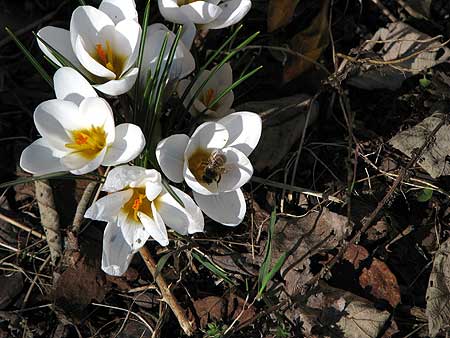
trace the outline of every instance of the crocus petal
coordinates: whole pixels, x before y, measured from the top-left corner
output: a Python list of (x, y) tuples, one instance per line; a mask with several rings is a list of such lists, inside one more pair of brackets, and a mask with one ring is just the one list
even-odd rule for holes
[(121, 209), (128, 200), (132, 197), (133, 193), (132, 189), (127, 189), (127, 190), (115, 192), (116, 193), (109, 194), (99, 199), (86, 210), (84, 217), (96, 220), (108, 222), (114, 222), (117, 218)]
[(140, 128), (134, 124), (124, 123), (115, 127), (115, 138), (113, 143), (109, 146), (104, 159), (101, 165), (108, 166), (112, 166), (129, 162), (136, 158), (141, 153), (145, 146), (145, 138)]
[(128, 244), (123, 236), (122, 232), (115, 222), (109, 222), (104, 231), (103, 239), (102, 262), (102, 270), (106, 273), (113, 276), (120, 276), (125, 273), (133, 257), (133, 251), (130, 245)]
[(93, 126), (102, 127), (106, 134), (106, 140), (107, 144), (111, 144), (115, 138), (115, 130), (113, 113), (111, 107), (105, 99), (97, 97), (92, 98), (86, 98), (80, 103), (79, 110), (81, 116), (86, 122), (86, 127), (90, 128)]
[(63, 157), (61, 161), (66, 167), (71, 169), (70, 172), (75, 175), (82, 175), (93, 171), (97, 169), (101, 164), (105, 155), (107, 147), (106, 146), (103, 150), (98, 153), (94, 159), (87, 159), (79, 154), (78, 152), (73, 152)]
[(103, 84), (94, 85), (93, 87), (102, 92), (106, 94), (111, 96), (115, 96), (123, 94), (128, 92), (133, 86), (137, 78), (138, 72), (138, 68), (132, 68), (119, 79), (117, 80), (110, 80)]
[(201, 149), (219, 149), (223, 147), (227, 144), (229, 137), (227, 129), (223, 125), (213, 122), (205, 122), (198, 127), (194, 132), (187, 146), (185, 154), (186, 161), (196, 150)]
[(252, 4), (250, 0), (226, 0), (219, 5), (222, 11), (220, 15), (213, 21), (207, 24), (202, 28), (207, 29), (219, 29), (223, 28), (228, 27), (237, 23), (247, 14), (250, 9)]
[(247, 156), (249, 156), (256, 147), (260, 139), (262, 128), (262, 121), (258, 114), (242, 111), (244, 112), (239, 112), (233, 113), (217, 121), (228, 129), (229, 137), (227, 147), (233, 147), (239, 150)]
[(217, 107), (214, 107), (215, 110), (208, 110), (206, 114), (208, 118), (215, 119), (221, 118), (228, 115), (234, 111), (231, 108), (233, 104), (234, 100), (234, 95), (233, 91), (230, 91), (218, 102)]
[(74, 11), (71, 18), (70, 27), (70, 39), (74, 52), (76, 49), (76, 41), (79, 36), (83, 37), (83, 41), (89, 50), (95, 50), (95, 44), (98, 43), (97, 38), (104, 27), (109, 26), (114, 26), (113, 22), (109, 16), (103, 12), (91, 6), (79, 6)]
[(108, 192), (113, 192), (121, 190), (128, 186), (132, 186), (134, 182), (138, 182), (142, 180), (146, 173), (146, 169), (136, 166), (122, 165), (112, 169), (107, 176), (103, 186), (102, 190)]
[(97, 97), (97, 94), (93, 88), (89, 83), (82, 75), (72, 68), (68, 67), (62, 67), (55, 72), (54, 77), (54, 88), (57, 100), (58, 99), (70, 101), (78, 105), (80, 104), (82, 100), (88, 97)]
[(195, 24), (189, 21), (189, 22), (183, 24), (183, 31), (181, 36), (181, 40), (186, 48), (190, 50), (192, 46), (192, 44), (196, 35), (197, 31)]
[(23, 170), (36, 175), (40, 175), (69, 170), (61, 163), (60, 158), (66, 154), (57, 150), (47, 143), (46, 139), (40, 138), (24, 149), (20, 158), (20, 166)]
[[(243, 153), (236, 149), (231, 147), (229, 148), (224, 148), (223, 151), (227, 159), (225, 167), (225, 171), (222, 175), (220, 179), (219, 183), (217, 183), (218, 187), (218, 191), (222, 192), (226, 192), (238, 189), (243, 185), (249, 181), (253, 174), (253, 168), (249, 160)], [(216, 184), (214, 181), (212, 184)]]
[(180, 10), (176, 0), (158, 0), (158, 2), (159, 10), (161, 14), (166, 20), (176, 23), (182, 23), (180, 24), (186, 23), (191, 21), (189, 17), (185, 16), (187, 15), (181, 11)]
[(138, 19), (138, 14), (136, 10), (136, 5), (134, 0), (103, 0), (99, 7), (99, 10), (107, 14), (116, 25), (121, 21), (127, 19), (135, 20), (137, 23)]
[(145, 178), (145, 190), (147, 199), (151, 201), (155, 200), (160, 194), (163, 189), (160, 173), (155, 170), (153, 170), (153, 174), (149, 175), (147, 170), (147, 174)]
[(239, 189), (234, 191), (223, 193), (217, 195), (207, 196), (193, 192), (194, 198), (198, 205), (205, 214), (212, 219), (217, 222), (227, 226), (235, 226), (241, 224), (246, 212), (246, 205), (244, 196), (241, 190)]
[(38, 131), (47, 141), (51, 146), (56, 148), (61, 151), (67, 151), (65, 144), (72, 142), (67, 131), (79, 129), (86, 127), (84, 123), (84, 119), (80, 118), (80, 115), (78, 106), (72, 102), (63, 100), (53, 99), (44, 102), (37, 106), (34, 113), (34, 122)]
[(233, 81), (232, 69), (230, 64), (229, 63), (225, 63), (214, 75), (207, 83), (205, 87), (206, 88), (212, 88), (216, 90), (217, 94), (217, 95), (227, 88), (232, 85)]
[(154, 206), (154, 203), (152, 203), (152, 210), (153, 218), (151, 218), (147, 215), (141, 212), (138, 212), (138, 216), (140, 220), (151, 237), (157, 241), (161, 246), (167, 246), (169, 243), (167, 232), (164, 222)]
[[(142, 221), (137, 221), (127, 215), (123, 212), (119, 212), (118, 224), (121, 229), (122, 234), (125, 240), (134, 252), (140, 249), (145, 243), (151, 235), (147, 230)], [(139, 214), (141, 213), (138, 213), (138, 216), (140, 219)]]
[[(73, 50), (72, 46), (70, 42), (70, 33), (68, 30), (56, 27), (50, 26), (46, 26), (38, 31), (37, 35), (49, 45), (67, 59), (77, 68), (81, 66)], [(37, 39), (38, 44), (43, 53), (53, 61), (56, 65), (63, 66), (52, 53), (44, 44), (44, 43)]]
[[(136, 61), (138, 55), (139, 49), (139, 44), (141, 32), (141, 27), (136, 21), (132, 20), (123, 20), (115, 27), (116, 31), (121, 34), (116, 34), (116, 38), (120, 36), (126, 37), (127, 42), (131, 48), (128, 59), (124, 67), (124, 72), (134, 65)], [(114, 48), (118, 50), (123, 51), (123, 47), (119, 44), (122, 43), (116, 39)]]
[(203, 231), (204, 227), (204, 219), (201, 210), (194, 202), (190, 196), (175, 187), (171, 186), (172, 189), (176, 195), (180, 198), (184, 205), (184, 207), (179, 204), (172, 196), (171, 194), (165, 191), (159, 196), (157, 201), (158, 211), (163, 219), (165, 224), (177, 232), (184, 235)]
[(116, 78), (116, 75), (111, 71), (102, 65), (93, 58), (86, 50), (84, 40), (81, 36), (77, 36), (75, 41), (75, 45), (74, 50), (77, 57), (80, 62), (83, 66), (85, 68), (91, 73), (99, 77), (111, 80)]
[(184, 15), (190, 19), (190, 21), (196, 24), (205, 24), (210, 22), (214, 20), (219, 17), (223, 10), (218, 6), (208, 2), (202, 1), (196, 1), (186, 5), (182, 5), (179, 9)]
[(162, 171), (167, 177), (170, 180), (177, 183), (181, 183), (183, 180), (183, 175), (184, 155), (187, 145), (189, 141), (189, 136), (182, 134), (176, 134), (164, 139), (158, 143), (156, 150), (156, 157), (159, 165)]

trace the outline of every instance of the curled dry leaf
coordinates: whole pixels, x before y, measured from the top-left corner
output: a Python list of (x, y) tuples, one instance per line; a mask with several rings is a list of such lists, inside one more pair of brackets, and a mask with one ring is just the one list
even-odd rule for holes
[(298, 33), (291, 40), (291, 46), (294, 51), (305, 56), (305, 57), (296, 56), (291, 59), (285, 67), (283, 71), (283, 81), (286, 83), (294, 79), (310, 69), (315, 65), (311, 61), (317, 61), (329, 43), (328, 21), (329, 11), (329, 0), (321, 0), (321, 8), (318, 14), (311, 23), (305, 30)]
[(427, 303), (426, 308), (426, 313), (428, 320), (429, 335), (434, 338), (439, 332), (450, 329), (450, 239), (449, 239), (443, 243), (435, 254), (433, 266), (426, 295), (426, 299)]
[(291, 20), (294, 14), (296, 7), (300, 0), (270, 0), (268, 7), (267, 26), (268, 32), (272, 32), (287, 25)]
[[(450, 152), (450, 125), (445, 124), (439, 129), (429, 147), (424, 151), (421, 159), (418, 163), (431, 177), (436, 178), (440, 176), (450, 175), (450, 163), (448, 163), (447, 156)], [(413, 127), (399, 133), (388, 141), (392, 146), (408, 156), (411, 157), (414, 151), (422, 146), (426, 141), (429, 135), (442, 120), (445, 116), (439, 113), (435, 113), (418, 124)]]
[[(340, 67), (341, 72), (346, 66), (349, 73), (347, 74), (348, 84), (367, 90), (383, 88), (393, 90), (400, 88), (404, 80), (425, 70), (450, 59), (450, 49), (444, 46), (437, 40), (430, 41), (431, 37), (402, 22), (396, 22), (387, 25), (387, 28), (382, 28), (377, 31), (369, 42), (363, 46), (358, 52), (360, 63), (349, 65), (349, 60), (344, 60)], [(375, 49), (380, 51), (374, 53)]]
[(321, 282), (318, 287), (315, 293), (308, 299), (307, 306), (299, 308), (297, 312), (298, 316), (296, 319), (303, 322), (304, 334), (309, 337), (314, 331), (320, 337), (367, 338), (373, 338), (378, 337), (386, 322), (390, 316), (389, 312), (376, 309), (372, 303), (365, 299), (343, 290), (331, 287), (325, 283)]
[[(305, 94), (301, 94), (293, 96), (269, 101), (254, 101), (243, 104), (236, 108), (237, 111), (252, 111), (257, 113), (261, 116), (263, 123), (262, 133), (261, 138), (257, 147), (252, 155), (252, 162), (255, 170), (260, 171), (265, 169), (272, 170), (285, 156), (290, 151), (292, 147), (300, 138), (305, 126), (307, 113), (311, 103), (311, 97)], [(313, 123), (317, 118), (319, 111), (319, 106), (317, 102), (313, 102), (311, 108), (309, 124)]]

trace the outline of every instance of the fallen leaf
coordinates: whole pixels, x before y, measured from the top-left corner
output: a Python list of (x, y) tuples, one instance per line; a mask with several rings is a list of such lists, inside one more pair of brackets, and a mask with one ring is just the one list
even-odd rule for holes
[(359, 268), (361, 262), (365, 260), (369, 257), (369, 254), (367, 250), (363, 247), (359, 245), (351, 244), (344, 253), (343, 258), (353, 264), (354, 268), (357, 269)]
[(306, 57), (295, 56), (288, 62), (283, 71), (283, 81), (286, 83), (292, 80), (312, 68), (315, 64), (308, 60), (317, 61), (329, 43), (328, 21), (329, 9), (329, 0), (321, 0), (321, 10), (306, 29), (296, 34), (291, 40), (290, 45), (294, 51), (304, 55)]
[(299, 308), (297, 312), (299, 318), (290, 318), (303, 322), (304, 334), (309, 337), (313, 331), (319, 337), (366, 338), (375, 338), (379, 335), (390, 315), (389, 311), (383, 311), (376, 309), (374, 305), (368, 300), (343, 290), (332, 287), (321, 281), (318, 287), (314, 294), (308, 298), (307, 305)]
[(426, 313), (428, 320), (429, 336), (434, 337), (439, 334), (439, 332), (450, 329), (450, 239), (447, 239), (440, 247), (436, 253), (434, 259), (433, 267), (430, 276), (429, 283), (426, 294), (426, 299), (427, 303), (426, 308)]
[(400, 289), (396, 278), (385, 263), (375, 258), (374, 258), (369, 268), (363, 268), (361, 275), (359, 276), (359, 280), (361, 287), (369, 289), (370, 294), (379, 299), (386, 300), (392, 307), (396, 307), (401, 301)]
[(268, 8), (267, 25), (269, 33), (274, 31), (287, 25), (291, 20), (294, 14), (296, 7), (300, 0), (270, 0), (269, 3)]
[(8, 307), (21, 292), (24, 285), (23, 281), (23, 277), (21, 273), (17, 272), (7, 276), (0, 276), (0, 309), (2, 310)]
[[(433, 141), (430, 145), (423, 153), (422, 158), (417, 162), (431, 177), (436, 178), (440, 176), (450, 175), (450, 165), (447, 160), (447, 155), (450, 154), (450, 125), (444, 124), (436, 134)], [(441, 114), (435, 113), (418, 124), (413, 127), (399, 133), (388, 141), (392, 146), (408, 156), (411, 157), (414, 151), (422, 146), (426, 141), (429, 135), (445, 116)]]
[[(361, 63), (353, 64), (348, 60), (344, 60), (340, 67), (340, 72), (343, 72), (346, 66), (348, 72), (347, 79), (349, 84), (359, 88), (370, 90), (383, 88), (393, 90), (400, 88), (404, 80), (425, 70), (446, 61), (450, 58), (450, 49), (444, 46), (437, 40), (430, 41), (431, 37), (402, 22), (395, 22), (387, 25), (387, 28), (381, 28), (375, 33), (370, 42), (365, 44), (358, 52), (358, 59), (369, 59), (386, 63), (385, 64), (379, 63), (375, 64), (368, 61), (361, 61)], [(375, 48), (380, 51), (374, 53)]]
[[(252, 111), (257, 113), (261, 116), (263, 123), (262, 135), (258, 145), (252, 155), (252, 162), (254, 167), (257, 171), (261, 171), (265, 169), (271, 170), (283, 160), (292, 147), (300, 138), (305, 126), (307, 112), (311, 103), (311, 97), (305, 94), (300, 94), (293, 96), (267, 101), (254, 101), (243, 104), (236, 108), (237, 111)], [(310, 112), (309, 124), (313, 123), (317, 118), (319, 111), (319, 106), (317, 102), (314, 102)]]

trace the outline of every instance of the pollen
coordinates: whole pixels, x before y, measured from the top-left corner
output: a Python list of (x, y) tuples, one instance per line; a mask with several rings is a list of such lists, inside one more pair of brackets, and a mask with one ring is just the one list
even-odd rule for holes
[(95, 158), (103, 149), (106, 145), (106, 133), (104, 130), (103, 126), (93, 126), (88, 129), (83, 129), (75, 130), (71, 131), (71, 137), (73, 142), (65, 144), (65, 147), (71, 149), (76, 152), (81, 156), (87, 159), (91, 160)]
[(95, 51), (91, 54), (94, 59), (116, 75), (116, 80), (120, 77), (124, 68), (125, 62), (127, 58), (121, 55), (116, 51), (114, 51), (109, 40), (106, 40), (104, 44), (99, 43), (95, 45)]
[(203, 178), (206, 166), (208, 165), (209, 157), (210, 159), (211, 152), (201, 148), (200, 148), (195, 151), (192, 154), (188, 160), (188, 167), (198, 182), (204, 182)]

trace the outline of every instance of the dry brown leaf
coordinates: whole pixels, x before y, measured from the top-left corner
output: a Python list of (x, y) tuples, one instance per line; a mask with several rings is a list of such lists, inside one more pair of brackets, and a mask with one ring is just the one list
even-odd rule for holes
[[(450, 125), (444, 124), (436, 134), (433, 141), (430, 145), (423, 153), (422, 157), (418, 163), (431, 177), (435, 178), (442, 176), (450, 175), (450, 165), (447, 160), (447, 155), (450, 154)], [(394, 147), (410, 157), (411, 157), (415, 149), (419, 149), (426, 141), (429, 135), (434, 129), (445, 117), (441, 114), (436, 113), (421, 122), (413, 127), (399, 133), (389, 140), (389, 143)]]
[[(263, 121), (263, 130), (260, 141), (256, 149), (252, 155), (252, 162), (254, 167), (257, 171), (261, 171), (265, 169), (272, 170), (285, 156), (290, 151), (292, 147), (300, 138), (305, 126), (306, 119), (306, 115), (310, 105), (311, 97), (305, 94), (300, 94), (293, 96), (267, 101), (255, 101), (246, 103), (241, 105), (236, 108), (237, 111), (252, 111), (258, 113), (261, 117)], [(314, 102), (310, 112), (309, 124), (313, 123), (317, 118), (319, 111), (318, 103)]]
[(269, 0), (267, 22), (268, 32), (272, 32), (287, 25), (291, 20), (295, 11), (295, 9), (300, 0)]
[(357, 269), (359, 268), (361, 262), (365, 260), (369, 257), (369, 254), (367, 250), (363, 247), (359, 245), (352, 244), (350, 245), (349, 245), (343, 256), (343, 258), (353, 264), (354, 268)]
[(311, 23), (305, 30), (298, 33), (293, 37), (290, 44), (294, 51), (304, 55), (306, 58), (298, 56), (293, 57), (283, 70), (283, 80), (285, 83), (290, 81), (312, 68), (314, 64), (306, 59), (317, 61), (329, 43), (328, 22), (329, 0), (321, 0), (321, 10)]
[(440, 247), (435, 256), (432, 270), (426, 295), (427, 306), (426, 307), (426, 313), (428, 320), (429, 333), (431, 337), (435, 337), (440, 332), (446, 330), (449, 332), (450, 328), (450, 239), (447, 239)]
[[(404, 80), (429, 68), (446, 61), (450, 58), (450, 49), (442, 46), (440, 42), (435, 40), (430, 42), (430, 36), (421, 32), (402, 22), (389, 23), (387, 28), (382, 28), (377, 31), (372, 38), (370, 43), (367, 43), (359, 53), (361, 55), (358, 59), (365, 58), (388, 63), (384, 64), (372, 64), (366, 61), (360, 64), (353, 65), (348, 80), (348, 84), (367, 90), (384, 88), (392, 90), (400, 88)], [(346, 59), (341, 65), (340, 71), (349, 64)], [(373, 52), (374, 49), (381, 47), (377, 53)]]
[(0, 276), (0, 309), (4, 309), (13, 302), (13, 301), (21, 292), (24, 286), (22, 273), (18, 272), (8, 276)]

